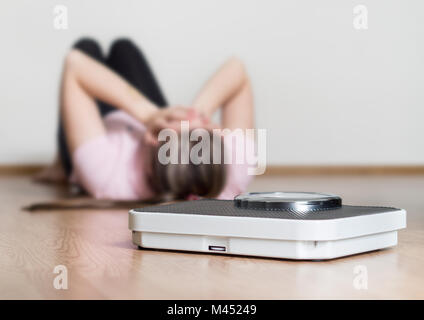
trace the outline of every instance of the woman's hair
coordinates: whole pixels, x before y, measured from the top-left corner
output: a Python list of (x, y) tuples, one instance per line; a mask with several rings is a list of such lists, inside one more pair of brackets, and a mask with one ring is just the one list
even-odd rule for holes
[[(226, 180), (226, 166), (224, 163), (224, 153), (223, 140), (221, 136), (217, 139), (213, 138), (215, 134), (208, 130), (210, 142), (207, 145), (208, 149), (206, 155), (202, 154), (203, 151), (197, 149), (192, 151), (193, 148), (199, 141), (188, 141), (188, 149), (189, 155), (194, 154), (196, 159), (188, 158), (188, 164), (183, 164), (180, 162), (182, 150), (180, 135), (178, 137), (178, 145), (170, 146), (178, 148), (178, 163), (172, 163), (164, 164), (159, 161), (159, 150), (165, 143), (169, 143), (169, 140), (160, 142), (157, 146), (151, 146), (146, 161), (148, 183), (156, 194), (160, 196), (170, 196), (176, 199), (185, 199), (190, 195), (194, 195), (202, 197), (211, 198), (218, 196), (224, 187)], [(208, 160), (197, 164), (199, 158)], [(220, 159), (219, 163), (214, 163), (214, 159)]]

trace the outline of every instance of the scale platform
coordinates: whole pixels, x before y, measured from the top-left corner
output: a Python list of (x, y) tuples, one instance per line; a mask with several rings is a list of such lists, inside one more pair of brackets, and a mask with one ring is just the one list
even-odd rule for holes
[(298, 192), (274, 192), (272, 193), (251, 193), (239, 196), (232, 200), (216, 200), (206, 199), (133, 209), (129, 213), (129, 226), (134, 244), (144, 248), (176, 250), (291, 259), (322, 260), (330, 259), (391, 247), (397, 245), (397, 231), (406, 227), (406, 211), (398, 208), (343, 205), (340, 197), (332, 195)]

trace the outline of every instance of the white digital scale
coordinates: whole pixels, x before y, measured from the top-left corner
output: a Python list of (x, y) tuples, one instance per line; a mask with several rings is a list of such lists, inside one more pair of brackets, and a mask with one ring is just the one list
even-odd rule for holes
[(395, 246), (397, 242), (397, 231), (406, 227), (406, 210), (387, 207), (355, 206), (342, 204), (342, 199), (336, 195), (302, 192), (272, 192), (262, 193), (258, 192), (240, 195), (233, 200), (216, 200), (206, 199), (154, 206), (130, 210), (129, 215), (129, 227), (132, 232), (132, 241), (141, 248), (176, 250), (292, 259), (325, 260)]

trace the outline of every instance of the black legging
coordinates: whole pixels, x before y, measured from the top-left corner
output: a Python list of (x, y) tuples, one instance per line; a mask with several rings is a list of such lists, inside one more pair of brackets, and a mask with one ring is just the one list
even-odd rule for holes
[[(95, 40), (84, 38), (76, 42), (73, 48), (80, 50), (100, 62), (106, 65), (119, 74), (141, 92), (145, 96), (159, 107), (165, 107), (167, 103), (148, 63), (142, 52), (138, 49), (134, 43), (127, 39), (118, 39), (112, 45), (108, 56), (104, 57), (99, 45)], [(59, 154), (66, 173), (69, 176), (72, 170), (72, 163), (70, 153), (67, 144), (61, 117), (59, 123), (58, 136)], [(103, 117), (110, 112), (116, 110), (116, 108), (98, 100), (97, 104), (101, 115)]]

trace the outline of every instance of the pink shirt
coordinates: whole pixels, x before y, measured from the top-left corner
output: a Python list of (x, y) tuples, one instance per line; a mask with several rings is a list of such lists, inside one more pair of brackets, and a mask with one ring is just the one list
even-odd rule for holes
[[(145, 181), (141, 154), (145, 147), (143, 138), (146, 128), (142, 124), (123, 111), (116, 111), (107, 115), (104, 119), (107, 134), (92, 139), (76, 149), (72, 156), (74, 170), (71, 176), (71, 181), (79, 184), (94, 197), (100, 199), (131, 200), (142, 200), (151, 198), (154, 194)], [(227, 175), (227, 183), (218, 199), (232, 199), (237, 195), (244, 192), (252, 177), (247, 174), (248, 165), (246, 160), (243, 164), (236, 164), (235, 157), (236, 149), (244, 147), (248, 150), (253, 150), (253, 141), (242, 136), (235, 148), (231, 148), (230, 136), (224, 137), (224, 147), (233, 154), (233, 164), (228, 166)]]

